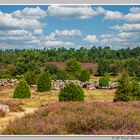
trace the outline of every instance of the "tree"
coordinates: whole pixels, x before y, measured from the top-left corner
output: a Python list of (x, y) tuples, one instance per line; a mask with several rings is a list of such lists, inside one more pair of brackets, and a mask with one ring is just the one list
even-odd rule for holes
[(36, 81), (37, 77), (35, 73), (31, 71), (29, 71), (25, 73), (25, 79), (28, 85), (31, 85), (29, 86), (36, 84)]
[(85, 69), (84, 71), (83, 69), (79, 78), (82, 82), (89, 81), (90, 79), (90, 74), (89, 70)]
[(20, 81), (15, 90), (13, 96), (13, 98), (31, 98), (31, 93), (30, 89), (27, 84), (26, 81), (22, 80), (23, 81)]
[(66, 84), (66, 86), (62, 89), (61, 90), (59, 94), (59, 101), (83, 101), (84, 99), (84, 93), (81, 87), (80, 86), (73, 83), (69, 83), (71, 84)]
[(117, 91), (115, 93), (114, 102), (119, 101), (128, 101), (132, 100), (132, 92), (133, 88), (132, 85), (131, 80), (127, 72), (128, 71), (123, 71), (121, 74), (121, 75), (118, 81), (119, 82)]
[(69, 59), (66, 64), (66, 71), (71, 75), (75, 77), (76, 80), (79, 76), (81, 72), (81, 64), (77, 61), (73, 59)]
[(57, 79), (60, 80), (68, 80), (70, 78), (69, 75), (66, 70), (62, 69), (59, 69), (57, 72)]
[(51, 80), (51, 78), (49, 72), (48, 71), (46, 72), (42, 72), (40, 75), (38, 79), (37, 90), (41, 92), (48, 91), (50, 91), (52, 87)]
[(36, 71), (36, 69), (39, 69), (40, 62), (39, 59), (39, 54), (35, 51), (29, 50), (25, 50), (22, 54), (18, 59), (18, 61), (16, 65), (16, 74), (20, 75), (26, 73), (28, 71)]
[(99, 64), (98, 62), (97, 75), (103, 76), (106, 72), (110, 72), (110, 67), (109, 66), (111, 62), (108, 60), (104, 59), (100, 59)]
[(52, 75), (57, 73), (58, 69), (58, 67), (52, 64), (48, 64), (45, 69), (45, 71), (48, 71), (51, 75), (52, 73)]
[(132, 94), (133, 100), (140, 100), (140, 86), (138, 81), (134, 80), (132, 80)]
[(99, 86), (103, 87), (104, 86), (109, 86), (110, 77), (111, 76), (107, 73), (106, 72), (102, 78), (100, 78), (99, 82)]

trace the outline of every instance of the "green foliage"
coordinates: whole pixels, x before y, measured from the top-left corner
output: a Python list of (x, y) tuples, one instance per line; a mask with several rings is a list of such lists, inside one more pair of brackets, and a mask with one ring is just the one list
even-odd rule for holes
[(52, 75), (57, 73), (58, 69), (58, 67), (52, 64), (48, 64), (45, 69), (45, 71), (48, 71), (51, 75), (52, 73)]
[(36, 84), (37, 78), (36, 74), (32, 71), (29, 71), (25, 73), (25, 79), (28, 85), (31, 85), (29, 86)]
[(42, 72), (40, 75), (38, 79), (37, 90), (41, 92), (48, 91), (50, 91), (52, 87), (51, 80), (51, 78), (49, 72), (48, 71), (46, 72)]
[[(65, 62), (70, 59), (74, 57), (75, 61), (82, 62), (89, 62), (98, 63), (98, 66), (97, 75), (102, 76), (103, 76), (106, 71), (112, 75), (118, 75), (123, 69), (127, 70), (130, 76), (132, 76), (136, 75), (139, 80), (140, 78), (140, 47), (138, 47), (131, 49), (128, 48), (124, 49), (114, 50), (107, 46), (108, 47), (99, 47), (93, 46), (92, 48), (88, 49), (84, 47), (82, 47), (79, 49), (70, 48), (70, 49), (63, 48), (54, 49), (56, 48), (47, 49), (45, 48), (41, 50), (34, 49), (28, 50), (16, 50), (18, 49), (12, 50), (0, 50), (0, 77), (9, 78), (17, 77), (15, 76), (24, 74), (28, 71), (37, 71), (38, 75), (40, 73), (39, 68), (45, 66), (46, 62), (52, 62), (50, 61), (61, 62)], [(77, 79), (80, 73), (78, 65), (71, 65), (70, 68), (67, 69), (70, 74), (71, 78), (69, 79)], [(51, 67), (49, 72), (53, 75), (55, 70), (56, 69)]]
[(66, 80), (70, 79), (70, 77), (66, 70), (62, 69), (59, 69), (57, 72), (57, 79), (60, 80)]
[(133, 97), (132, 92), (133, 88), (132, 85), (131, 80), (127, 72), (128, 71), (123, 71), (121, 74), (120, 79), (118, 81), (119, 83), (117, 91), (115, 93), (114, 101), (128, 101), (132, 100), (132, 95)]
[(15, 90), (13, 96), (13, 98), (31, 98), (31, 93), (30, 89), (27, 84), (26, 81), (22, 80), (23, 81), (20, 81)]
[(84, 93), (80, 86), (73, 83), (69, 83), (71, 84), (66, 84), (66, 86), (62, 89), (61, 90), (59, 94), (59, 101), (83, 101), (84, 99)]
[(79, 76), (81, 72), (81, 64), (77, 61), (74, 59), (69, 59), (66, 64), (66, 71), (71, 75), (75, 77), (76, 80)]
[(133, 100), (140, 100), (140, 86), (138, 81), (134, 80), (132, 82), (132, 94)]
[(89, 81), (90, 79), (90, 74), (89, 70), (85, 69), (84, 71), (83, 69), (79, 78), (82, 82)]
[(36, 51), (29, 50), (25, 50), (22, 54), (18, 59), (18, 61), (16, 65), (16, 74), (20, 74), (19, 75), (26, 73), (28, 71), (36, 71), (36, 68), (37, 70), (40, 64), (39, 55)]
[(100, 78), (99, 82), (99, 86), (103, 87), (104, 86), (109, 86), (110, 75), (107, 73), (106, 72), (102, 78)]
[(93, 74), (93, 72), (91, 68), (87, 69), (89, 70), (90, 74)]
[(55, 74), (51, 75), (51, 80), (57, 80), (57, 76), (58, 75)]
[(24, 79), (24, 75), (16, 75), (16, 77), (19, 81), (20, 80)]

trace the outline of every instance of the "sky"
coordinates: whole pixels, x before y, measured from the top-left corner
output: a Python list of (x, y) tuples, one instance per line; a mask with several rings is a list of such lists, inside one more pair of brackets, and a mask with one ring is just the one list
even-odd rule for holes
[(81, 47), (90, 48), (93, 46), (103, 46), (101, 47), (109, 46), (113, 49), (130, 48), (134, 48), (140, 45), (140, 6), (134, 5), (130, 6), (122, 5), (111, 5), (107, 6), (99, 5), (92, 6), (86, 5), (82, 6), (78, 5), (73, 5), (69, 6), (65, 5), (14, 5), (10, 6), (6, 5), (0, 5), (0, 49), (28, 49), (33, 48), (37, 49), (50, 48), (57, 48), (64, 47), (68, 49), (71, 48), (79, 49)]

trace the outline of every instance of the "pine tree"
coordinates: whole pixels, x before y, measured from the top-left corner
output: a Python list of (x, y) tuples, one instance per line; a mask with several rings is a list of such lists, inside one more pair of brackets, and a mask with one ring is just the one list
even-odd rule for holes
[(26, 81), (22, 80), (23, 81), (20, 81), (15, 90), (13, 96), (13, 98), (31, 98), (31, 93), (30, 89), (27, 84)]
[(91, 80), (90, 79), (90, 74), (89, 70), (82, 70), (81, 74), (79, 79), (83, 82)]
[(42, 72), (39, 77), (37, 86), (37, 90), (41, 92), (48, 91), (50, 91), (52, 87), (50, 74), (49, 73), (47, 70), (46, 72)]
[(117, 91), (115, 93), (114, 102), (117, 101), (128, 101), (132, 100), (132, 95), (133, 97), (132, 93), (132, 89), (133, 89), (131, 80), (127, 72), (125, 71), (124, 70), (121, 74), (119, 81), (118, 80), (119, 83)]

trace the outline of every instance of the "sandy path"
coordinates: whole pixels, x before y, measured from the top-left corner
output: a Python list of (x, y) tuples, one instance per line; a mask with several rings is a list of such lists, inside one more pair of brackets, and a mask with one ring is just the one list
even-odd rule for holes
[(18, 118), (24, 116), (25, 114), (32, 113), (36, 110), (38, 109), (36, 108), (23, 108), (26, 110), (23, 112), (11, 112), (4, 117), (2, 118), (0, 118), (0, 134), (2, 130), (8, 125), (9, 121), (10, 120), (14, 120), (17, 116)]

